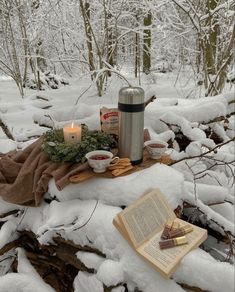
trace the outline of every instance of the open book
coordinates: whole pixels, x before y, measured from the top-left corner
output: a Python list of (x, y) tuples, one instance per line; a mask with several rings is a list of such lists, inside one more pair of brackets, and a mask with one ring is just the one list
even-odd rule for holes
[[(131, 205), (116, 215), (113, 221), (113, 223), (122, 235), (127, 239), (130, 244), (143, 258), (149, 262), (165, 277), (170, 277), (176, 269), (179, 262), (190, 250), (199, 246), (207, 237), (207, 230), (203, 229), (177, 218), (171, 207), (164, 196), (159, 189), (156, 189), (141, 197)], [(188, 240), (188, 244), (187, 244), (166, 249), (160, 249), (159, 245), (159, 241), (161, 241), (161, 235), (166, 221), (172, 219), (177, 222), (179, 222), (180, 226), (189, 225), (193, 226), (193, 231), (185, 235)]]

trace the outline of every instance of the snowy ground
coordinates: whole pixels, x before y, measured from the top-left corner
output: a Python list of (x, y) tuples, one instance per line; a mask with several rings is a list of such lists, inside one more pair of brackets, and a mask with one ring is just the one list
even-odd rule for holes
[[(0, 230), (0, 248), (17, 237), (17, 230), (32, 230), (38, 237), (39, 242), (48, 244), (55, 233), (82, 245), (92, 245), (107, 255), (106, 259), (80, 251), (76, 256), (87, 266), (97, 270), (93, 276), (80, 271), (74, 281), (75, 292), (103, 292), (102, 282), (108, 286), (123, 282), (127, 283), (129, 291), (133, 291), (136, 287), (145, 292), (171, 292), (184, 291), (177, 282), (199, 287), (204, 290), (216, 292), (234, 292), (234, 268), (232, 264), (219, 261), (203, 250), (199, 248), (190, 252), (183, 260), (172, 279), (166, 280), (136, 255), (112, 224), (113, 217), (121, 210), (120, 206), (127, 205), (146, 192), (157, 186), (165, 194), (173, 209), (182, 204), (183, 200), (197, 206), (211, 219), (210, 227), (222, 234), (221, 226), (234, 236), (234, 193), (233, 174), (225, 169), (224, 165), (218, 165), (211, 170), (205, 161), (195, 159), (179, 162), (171, 167), (158, 164), (140, 172), (111, 180), (107, 179), (94, 179), (75, 185), (70, 185), (60, 192), (51, 180), (47, 195), (58, 199), (48, 204), (44, 203), (38, 208), (20, 208), (24, 210), (23, 217), (10, 217)], [(39, 93), (28, 90), (24, 99), (20, 97), (15, 84), (9, 80), (0, 80), (0, 118), (10, 131), (15, 141), (9, 140), (0, 128), (0, 152), (5, 153), (10, 150), (25, 147), (28, 140), (40, 135), (48, 129), (46, 125), (51, 126), (54, 120), (54, 126), (59, 127), (71, 120), (84, 122), (92, 129), (99, 128), (99, 109), (102, 105), (117, 106), (118, 90), (125, 84), (114, 77), (104, 97), (97, 97), (93, 87), (89, 87), (89, 80), (71, 80), (71, 85), (62, 87), (58, 90), (48, 90)], [(171, 151), (172, 157), (177, 159), (201, 154), (201, 146), (214, 147), (214, 142), (206, 137), (204, 132), (205, 124), (217, 117), (225, 115), (234, 111), (229, 103), (234, 98), (232, 91), (216, 97), (203, 99), (193, 99), (193, 93), (198, 94), (186, 79), (174, 88), (175, 74), (155, 74), (156, 84), (151, 80), (144, 80), (142, 85), (146, 92), (146, 99), (154, 94), (158, 98), (145, 109), (145, 126), (149, 128), (151, 135), (166, 141), (174, 137), (174, 132), (168, 128), (164, 122), (179, 125), (184, 135), (192, 141), (185, 151), (179, 152), (176, 143)], [(26, 258), (22, 249), (18, 249), (18, 273), (6, 273), (10, 260), (1, 261), (9, 255), (3, 255), (0, 260), (0, 292), (55, 291), (45, 284)], [(234, 142), (221, 147), (213, 157), (219, 161), (234, 162)], [(234, 136), (234, 120), (231, 116), (228, 122), (228, 128), (226, 132), (219, 122), (212, 127), (225, 143)], [(216, 255), (220, 254), (224, 261), (228, 248), (214, 243), (213, 247)], [(0, 214), (16, 208), (16, 206), (0, 201)], [(87, 221), (98, 200), (98, 205), (89, 223), (83, 228), (78, 228)], [(122, 288), (115, 288), (112, 292), (124, 292)], [(207, 175), (197, 177), (195, 182), (195, 174), (202, 173)], [(207, 242), (208, 247), (214, 238), (210, 237)], [(55, 226), (64, 225), (59, 229)], [(38, 94), (41, 98), (35, 98)], [(235, 166), (231, 165), (233, 171)]]

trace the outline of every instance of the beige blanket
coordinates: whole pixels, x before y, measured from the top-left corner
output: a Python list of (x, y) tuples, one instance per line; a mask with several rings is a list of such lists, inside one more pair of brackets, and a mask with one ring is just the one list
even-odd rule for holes
[(61, 163), (53, 162), (41, 151), (42, 138), (40, 138), (22, 151), (17, 151), (9, 152), (0, 159), (0, 196), (6, 201), (17, 204), (24, 205), (38, 206), (40, 203), (44, 194), (48, 188), (49, 179), (54, 178), (58, 189), (63, 189), (69, 182), (69, 177), (82, 171), (88, 168), (87, 162), (83, 164), (79, 163)]

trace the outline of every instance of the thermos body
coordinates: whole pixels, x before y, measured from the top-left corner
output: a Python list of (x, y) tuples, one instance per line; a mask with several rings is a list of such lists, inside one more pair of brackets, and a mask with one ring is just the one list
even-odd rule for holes
[(137, 87), (125, 87), (120, 90), (119, 95), (119, 101), (118, 105), (119, 113), (119, 144), (118, 151), (120, 157), (128, 157), (134, 165), (142, 162), (143, 156), (144, 130), (144, 111), (145, 107), (144, 98), (144, 89)]

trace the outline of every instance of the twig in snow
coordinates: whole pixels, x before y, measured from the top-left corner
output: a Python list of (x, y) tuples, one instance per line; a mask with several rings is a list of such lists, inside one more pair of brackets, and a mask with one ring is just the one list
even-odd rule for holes
[(173, 127), (172, 129), (173, 126), (178, 128), (181, 129), (181, 127), (179, 125), (175, 124), (170, 124), (161, 119), (160, 120), (160, 121), (167, 125), (168, 128), (173, 131)]
[(108, 67), (106, 68), (104, 68), (99, 71), (96, 77), (96, 80), (94, 81), (98, 81), (98, 79), (100, 76), (101, 75), (105, 72), (111, 72), (116, 74), (121, 77), (121, 78), (127, 82), (128, 86), (132, 87), (130, 86), (132, 86), (130, 82), (126, 79), (126, 76), (125, 78), (123, 74), (122, 74), (114, 68), (104, 60), (101, 61)]
[(78, 217), (74, 217), (76, 218), (67, 226), (64, 226), (63, 224), (55, 226), (49, 229), (44, 230), (41, 234), (42, 235), (49, 231), (59, 231), (68, 230), (75, 231), (80, 229), (87, 225), (88, 223), (91, 219), (97, 207), (99, 201), (97, 199), (94, 207), (91, 213), (86, 222), (81, 225), (77, 227), (73, 227), (75, 226), (78, 219)]
[(90, 86), (83, 91), (78, 97), (75, 103), (76, 106), (78, 102), (83, 95), (91, 88), (92, 84), (90, 84)]
[[(231, 231), (226, 230), (224, 226), (219, 223), (215, 220), (211, 218), (209, 220), (207, 214), (203, 211), (200, 209), (200, 207), (193, 204), (189, 201), (188, 202), (186, 198), (183, 202), (184, 203), (188, 204), (192, 207), (194, 208), (199, 212), (205, 216), (209, 222), (213, 222), (214, 223), (223, 230), (224, 234), (229, 234), (235, 241), (235, 235), (230, 232)], [(204, 203), (203, 204), (204, 206)]]
[(145, 108), (147, 106), (156, 99), (156, 96), (154, 95), (150, 97), (145, 103)]
[(191, 159), (196, 158), (202, 158), (206, 157), (206, 155), (212, 152), (215, 152), (215, 150), (231, 142), (235, 141), (235, 137), (227, 141), (217, 145), (213, 148), (199, 155), (189, 156), (191, 157), (185, 157), (176, 161), (174, 161), (170, 164), (172, 165), (178, 163), (182, 161)]
[(47, 117), (52, 121), (53, 124), (52, 127), (53, 130), (55, 127), (55, 122), (53, 118), (48, 114), (44, 116)]
[(88, 224), (88, 223), (91, 219), (98, 205), (98, 202), (100, 201), (96, 200), (96, 203), (94, 208), (91, 214), (86, 222), (80, 226), (72, 230), (74, 230), (74, 231), (82, 228)]
[(230, 234), (227, 233), (229, 232), (225, 232), (226, 235), (228, 240), (229, 246), (229, 248), (230, 246), (229, 251), (225, 260), (226, 262), (230, 262), (232, 256), (234, 256), (234, 249), (233, 245), (235, 244), (235, 239), (232, 240)]
[(0, 127), (1, 127), (3, 131), (9, 139), (13, 140), (14, 142), (14, 138), (8, 128), (2, 121), (0, 118)]

